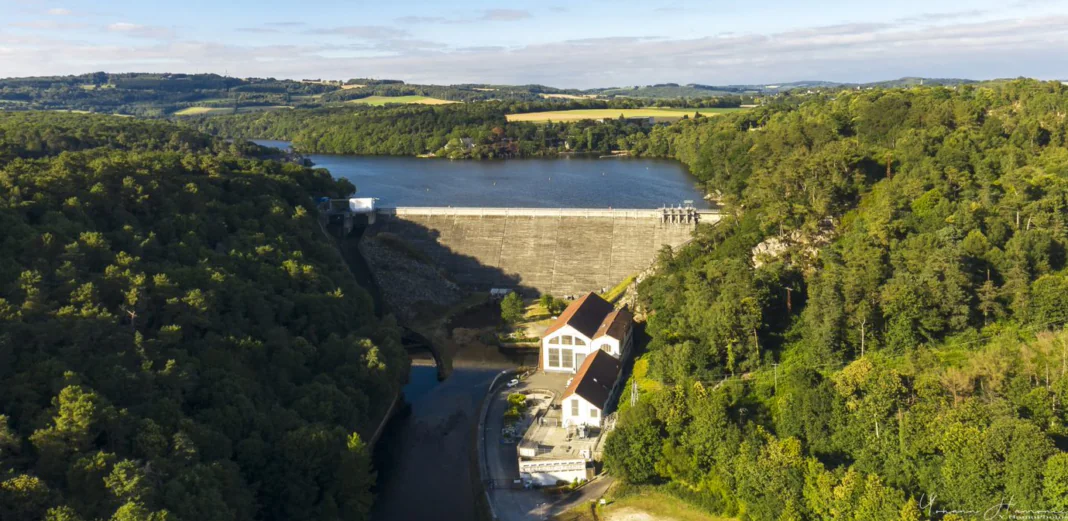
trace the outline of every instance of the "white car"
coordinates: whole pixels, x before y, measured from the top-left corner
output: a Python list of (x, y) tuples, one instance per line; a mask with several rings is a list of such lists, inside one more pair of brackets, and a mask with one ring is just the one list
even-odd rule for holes
[(508, 382), (507, 383), (507, 387), (510, 388), (514, 387), (518, 385), (519, 381), (518, 379), (512, 379)]

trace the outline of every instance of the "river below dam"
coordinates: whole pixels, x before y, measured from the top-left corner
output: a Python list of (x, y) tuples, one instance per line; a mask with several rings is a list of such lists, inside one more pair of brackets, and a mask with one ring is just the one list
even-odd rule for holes
[[(681, 162), (658, 159), (611, 158), (599, 159), (588, 156), (544, 159), (478, 160), (455, 160), (400, 157), (307, 154), (316, 167), (328, 169), (335, 177), (350, 180), (357, 188), (359, 197), (377, 197), (381, 206), (519, 207), (530, 208), (655, 208), (678, 205), (690, 200), (698, 208), (709, 208), (697, 181)], [(284, 149), (290, 148), (287, 141), (253, 140), (257, 144)]]
[(474, 485), (479, 481), (478, 470), (472, 459), (475, 450), (474, 427), (477, 423), (481, 402), (494, 378), (503, 368), (498, 366), (474, 366), (458, 365), (446, 381), (438, 381), (436, 368), (431, 364), (413, 364), (408, 385), (404, 389), (404, 397), (407, 404), (391, 421), (375, 449), (374, 461), (378, 475), (371, 520), (377, 521), (412, 520), (468, 521), (480, 519), (477, 494), (482, 492)]

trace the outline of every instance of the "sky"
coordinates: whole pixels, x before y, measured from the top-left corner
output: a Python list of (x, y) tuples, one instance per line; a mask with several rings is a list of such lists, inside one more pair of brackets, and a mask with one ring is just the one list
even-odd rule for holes
[(241, 77), (349, 79), (354, 78), (400, 79), (412, 83), (450, 83), (542, 84), (564, 88), (646, 85), (655, 83), (766, 84), (803, 80), (866, 82), (912, 76), (984, 79), (1024, 76), (1046, 79), (1068, 79), (1068, 0), (768, 0), (745, 2), (715, 0), (659, 2), (644, 0), (524, 1), (324, 0), (185, 0), (177, 3), (152, 0), (0, 0), (0, 77), (78, 74), (88, 72), (211, 72)]

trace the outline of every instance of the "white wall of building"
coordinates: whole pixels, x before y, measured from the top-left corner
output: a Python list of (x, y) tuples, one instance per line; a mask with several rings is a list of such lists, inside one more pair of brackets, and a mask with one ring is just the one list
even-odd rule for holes
[(593, 427), (600, 427), (603, 413), (600, 406), (592, 404), (576, 394), (570, 396), (562, 401), (562, 422), (565, 427), (569, 426), (586, 425)]
[(607, 336), (598, 337), (594, 342), (596, 348), (605, 351), (609, 354), (617, 358), (621, 358), (620, 344), (618, 340)]
[[(592, 340), (570, 326), (565, 326), (542, 339), (542, 367), (544, 371), (553, 372), (577, 372), (584, 357), (589, 355), (593, 351)], [(555, 349), (557, 354), (553, 355)]]
[(519, 469), (521, 478), (530, 480), (540, 486), (553, 486), (560, 480), (570, 483), (576, 480), (583, 481), (589, 478), (585, 460), (577, 460), (551, 460), (519, 461)]

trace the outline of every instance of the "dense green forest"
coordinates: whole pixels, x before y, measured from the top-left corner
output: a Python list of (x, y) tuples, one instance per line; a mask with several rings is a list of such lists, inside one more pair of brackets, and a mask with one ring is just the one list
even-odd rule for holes
[(483, 102), (498, 101), (543, 107), (564, 106), (569, 103), (592, 108), (645, 106), (702, 107), (737, 106), (743, 99), (728, 92), (716, 97), (712, 91), (680, 91), (651, 98), (642, 95), (599, 96), (607, 99), (547, 100), (544, 95), (553, 94), (582, 95), (584, 91), (552, 88), (540, 85), (421, 85), (392, 80), (353, 79), (344, 86), (336, 82), (280, 80), (273, 78), (236, 78), (211, 74), (190, 74), (106, 73), (101, 72), (81, 75), (0, 79), (0, 111), (53, 110), (79, 111), (152, 117), (167, 117), (191, 107), (217, 108), (216, 114), (231, 114), (255, 109), (344, 107), (349, 102), (371, 96), (396, 96), (419, 95), (457, 102)]
[(318, 227), (313, 196), (347, 196), (354, 187), (323, 172), (269, 159), (270, 151), (250, 144), (236, 145), (167, 123), (116, 117), (46, 113), (0, 114), (0, 520), (243, 520), (366, 519), (373, 476), (365, 443), (398, 390), (408, 366), (394, 323), (375, 318), (369, 295), (354, 281), (333, 245)]
[(225, 108), (271, 106), (316, 106), (315, 101), (319, 95), (341, 88), (336, 86), (272, 79), (241, 79), (210, 74), (145, 74), (133, 73), (111, 74), (101, 72), (74, 76), (40, 77), (0, 79), (0, 110), (67, 110), (130, 115), (145, 117), (162, 117), (185, 108), (196, 106)]
[(639, 286), (651, 341), (631, 376), (642, 391), (636, 407), (624, 402), (619, 425), (607, 441), (606, 458), (610, 471), (632, 483), (658, 483), (709, 510), (752, 520), (905, 520), (942, 517), (946, 510), (1009, 511), (1068, 510), (1068, 331), (1068, 269), (1068, 85), (1024, 80), (998, 86), (840, 92), (718, 118), (689, 120), (628, 138), (635, 154), (680, 158), (720, 198), (729, 217), (715, 228), (702, 226), (691, 245), (660, 255), (657, 273)]
[[(290, 140), (295, 149), (304, 153), (317, 153), (412, 156), (433, 153), (441, 157), (460, 158), (494, 158), (550, 156), (565, 152), (609, 153), (626, 145), (625, 137), (649, 132), (653, 126), (631, 120), (556, 122), (543, 125), (529, 122), (508, 122), (505, 114), (576, 108), (607, 108), (611, 105), (642, 107), (637, 100), (613, 103), (577, 100), (562, 102), (486, 102), (430, 106), (416, 105), (285, 111), (196, 118), (188, 122), (209, 134), (235, 138), (257, 138)], [(470, 148), (463, 145), (462, 138), (472, 139)]]

